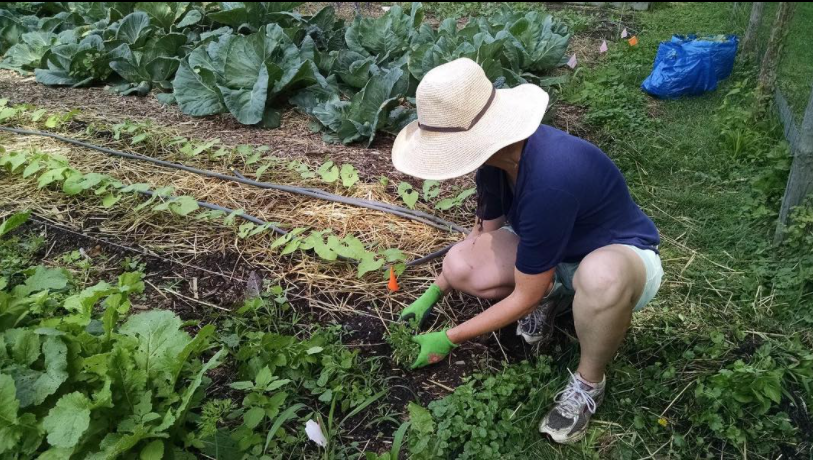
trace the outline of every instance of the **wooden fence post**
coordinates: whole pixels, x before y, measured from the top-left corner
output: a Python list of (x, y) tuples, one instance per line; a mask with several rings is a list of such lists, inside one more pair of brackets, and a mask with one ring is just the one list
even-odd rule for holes
[(758, 91), (761, 100), (767, 96), (772, 96), (775, 87), (777, 68), (781, 57), (784, 39), (788, 32), (790, 19), (795, 8), (794, 2), (780, 2), (778, 7), (777, 14), (773, 22), (770, 36), (765, 53), (762, 60), (759, 76)]
[(752, 59), (754, 56), (756, 48), (756, 38), (758, 30), (762, 21), (762, 17), (764, 9), (764, 2), (753, 2), (752, 5), (748, 27), (741, 44), (742, 56), (748, 59)]

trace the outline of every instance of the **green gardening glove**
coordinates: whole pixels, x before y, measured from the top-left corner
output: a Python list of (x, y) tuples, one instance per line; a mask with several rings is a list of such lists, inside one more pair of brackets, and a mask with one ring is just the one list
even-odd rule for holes
[(443, 291), (437, 285), (433, 284), (425, 292), (408, 307), (403, 310), (400, 315), (401, 322), (415, 323), (419, 329), (428, 317), (433, 307), (443, 296)]
[(450, 352), (450, 351), (458, 346), (450, 341), (447, 335), (448, 328), (441, 331), (428, 333), (412, 337), (412, 342), (419, 344), (421, 347), (420, 353), (418, 357), (410, 368), (415, 369), (439, 362), (445, 358)]

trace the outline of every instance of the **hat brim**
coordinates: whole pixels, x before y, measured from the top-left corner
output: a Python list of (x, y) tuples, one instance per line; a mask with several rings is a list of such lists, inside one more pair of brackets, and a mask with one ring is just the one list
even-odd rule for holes
[(470, 173), (484, 164), (494, 153), (511, 144), (527, 139), (538, 129), (547, 108), (549, 100), (548, 94), (536, 85), (526, 84), (514, 88), (497, 90), (494, 100), (484, 116), (470, 130), (450, 133), (421, 130), (415, 120), (399, 132), (392, 149), (392, 160), (396, 169), (408, 175), (424, 179), (439, 180), (451, 179)]

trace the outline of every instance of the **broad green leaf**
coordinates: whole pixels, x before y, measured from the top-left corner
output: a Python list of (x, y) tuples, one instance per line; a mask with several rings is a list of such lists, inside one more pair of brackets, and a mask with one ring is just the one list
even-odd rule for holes
[(67, 347), (61, 338), (52, 336), (47, 338), (43, 346), (43, 352), (45, 356), (45, 372), (38, 377), (33, 386), (34, 392), (34, 396), (33, 405), (38, 406), (44, 402), (47, 397), (56, 393), (59, 388), (68, 378)]
[(5, 220), (0, 225), (0, 237), (1, 237), (19, 227), (27, 222), (30, 216), (30, 212), (20, 212), (11, 215)]
[(202, 68), (193, 69), (188, 62), (184, 61), (180, 65), (173, 82), (175, 90), (175, 98), (182, 112), (188, 115), (197, 116), (203, 116), (221, 113), (227, 110), (222, 97), (216, 83), (216, 77), (210, 69)]
[(133, 12), (122, 19), (121, 23), (116, 33), (116, 39), (132, 45), (143, 43), (146, 39), (146, 32), (149, 28), (150, 22), (149, 16), (143, 12)]
[(193, 9), (188, 11), (181, 21), (176, 26), (181, 29), (191, 26), (200, 22), (202, 18), (202, 14), (197, 9)]
[(60, 117), (56, 115), (51, 115), (53, 116), (48, 117), (45, 123), (46, 128), (48, 128), (52, 129), (57, 127), (60, 121)]
[(37, 160), (32, 160), (24, 170), (22, 176), (23, 178), (27, 178), (37, 173), (45, 167), (41, 162)]
[(39, 336), (32, 331), (27, 329), (12, 329), (5, 332), (6, 336), (6, 340), (11, 346), (11, 356), (15, 362), (27, 367), (32, 365), (40, 357), (40, 343)]
[(439, 195), (440, 191), (439, 181), (430, 180), (426, 180), (423, 184), (423, 196), (425, 201), (429, 201), (435, 198)]
[(73, 392), (62, 397), (43, 420), (43, 427), (48, 434), (48, 441), (53, 447), (68, 448), (75, 446), (90, 424), (90, 412), (91, 402), (86, 396), (78, 392)]
[(139, 460), (162, 460), (164, 457), (164, 445), (163, 441), (159, 440), (155, 440), (146, 445), (141, 451), (139, 455)]
[(269, 81), (268, 69), (263, 65), (260, 69), (255, 82), (251, 89), (233, 89), (226, 86), (219, 86), (225, 104), (228, 109), (240, 123), (245, 124), (253, 125), (261, 122), (264, 114), (268, 91)]
[(390, 263), (404, 261), (406, 257), (403, 252), (399, 249), (395, 248), (391, 248), (384, 250), (381, 254), (385, 257), (386, 261)]
[(47, 268), (39, 265), (35, 270), (34, 274), (29, 277), (25, 282), (23, 291), (26, 295), (44, 290), (57, 291), (64, 289), (68, 286), (68, 273), (65, 269), (57, 268)]
[(419, 198), (419, 193), (413, 189), (413, 188), (410, 184), (405, 182), (400, 182), (398, 189), (398, 193), (401, 198), (407, 206), (411, 209), (413, 209)]
[(138, 339), (137, 351), (134, 355), (135, 361), (139, 368), (144, 370), (150, 379), (158, 378), (164, 372), (172, 371), (176, 357), (191, 340), (188, 334), (181, 329), (182, 322), (173, 312), (162, 310), (155, 310), (131, 316), (120, 329), (121, 334), (127, 335)]
[(118, 195), (110, 193), (109, 193), (107, 194), (106, 194), (102, 201), (102, 206), (105, 208), (110, 208), (112, 207), (122, 199), (122, 195)]
[(349, 188), (356, 184), (359, 180), (358, 172), (354, 166), (349, 164), (343, 164), (341, 168), (340, 175), (343, 187)]
[(384, 259), (376, 258), (375, 254), (370, 253), (363, 258), (359, 263), (358, 268), (358, 277), (360, 278), (370, 271), (374, 271), (380, 269), (384, 264)]
[(138, 193), (150, 190), (151, 185), (146, 183), (135, 183), (137, 184), (132, 184), (125, 187), (121, 189), (121, 193)]
[(330, 183), (335, 182), (339, 177), (340, 173), (338, 167), (334, 165), (333, 161), (327, 161), (319, 167), (317, 171), (323, 181)]
[(337, 253), (343, 257), (355, 260), (361, 260), (369, 253), (362, 242), (358, 238), (353, 235), (347, 235), (335, 249)]
[(22, 152), (11, 152), (0, 157), (0, 165), (5, 165), (9, 166), (11, 172), (13, 173), (28, 160), (28, 155)]
[(4, 121), (17, 115), (18, 111), (17, 109), (9, 107), (4, 107), (0, 112), (0, 122)]
[(93, 308), (98, 301), (104, 297), (111, 295), (119, 291), (105, 282), (100, 282), (95, 285), (85, 289), (79, 293), (69, 297), (64, 301), (63, 306), (66, 310), (75, 314), (73, 318), (68, 319), (69, 322), (75, 322), (79, 324), (86, 325), (90, 322)]
[(199, 209), (200, 206), (194, 198), (190, 196), (179, 196), (170, 202), (169, 207), (172, 212), (178, 215), (182, 216), (186, 216), (195, 211)]
[(253, 407), (246, 412), (243, 417), (244, 424), (251, 429), (255, 428), (261, 423), (265, 416), (265, 410), (260, 407)]
[(19, 403), (16, 397), (16, 390), (14, 380), (8, 375), (0, 374), (0, 452), (9, 452), (16, 447), (22, 434), (15, 426), (18, 422), (18, 415)]
[(38, 109), (31, 114), (31, 121), (33, 122), (37, 122), (47, 113), (46, 109)]

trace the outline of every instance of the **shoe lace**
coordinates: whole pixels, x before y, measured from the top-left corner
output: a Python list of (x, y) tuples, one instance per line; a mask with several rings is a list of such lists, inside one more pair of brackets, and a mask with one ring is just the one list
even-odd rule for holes
[(559, 405), (562, 415), (573, 417), (577, 416), (581, 412), (582, 407), (586, 406), (590, 413), (594, 414), (596, 410), (596, 402), (586, 389), (583, 388), (581, 383), (572, 372), (568, 370), (570, 374), (571, 378), (569, 385), (561, 392), (556, 396), (555, 400)]
[(520, 327), (525, 333), (533, 335), (533, 334), (537, 333), (543, 322), (545, 318), (545, 315), (541, 308), (538, 308), (523, 318), (519, 320)]

